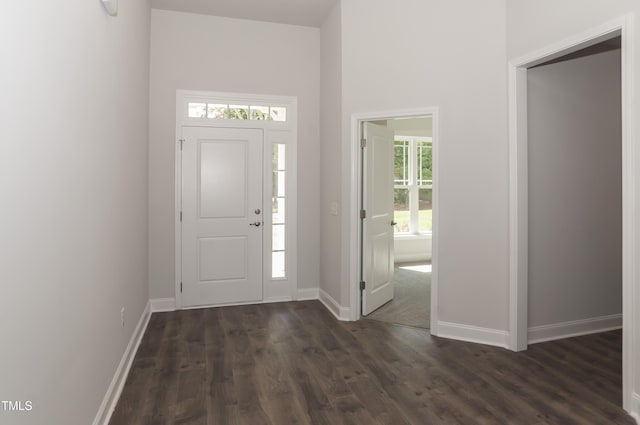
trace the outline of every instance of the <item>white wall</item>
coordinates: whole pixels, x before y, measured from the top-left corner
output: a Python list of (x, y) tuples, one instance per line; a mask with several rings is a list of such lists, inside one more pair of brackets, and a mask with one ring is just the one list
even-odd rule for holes
[(432, 137), (432, 117), (426, 117), (424, 118), (400, 119), (396, 119), (385, 121), (388, 128), (393, 129), (396, 135), (427, 137)]
[[(147, 271), (147, 183), (149, 6), (147, 1), (121, 1), (118, 18), (108, 17), (99, 1), (70, 0), (62, 2), (36, 0), (6, 3), (0, 21), (1, 54), (0, 103), (0, 191), (3, 205), (0, 211), (0, 399), (34, 402), (31, 413), (8, 413), (0, 410), (0, 424), (86, 425), (92, 423), (131, 336), (148, 300)], [(120, 327), (120, 310), (126, 308), (125, 328)]]
[[(427, 0), (344, 0), (342, 4), (343, 66), (343, 165), (341, 182), (342, 204), (350, 201), (350, 174), (355, 158), (351, 158), (350, 119), (352, 113), (436, 106), (440, 108), (440, 203), (438, 301), (440, 320), (504, 331), (507, 327), (507, 256), (508, 204), (505, 21), (504, 0), (493, 0), (478, 2), (470, 0), (443, 1)], [(358, 260), (343, 253), (341, 263), (330, 266), (341, 268), (342, 305), (349, 305), (349, 263)], [(348, 233), (351, 213), (343, 208), (343, 248), (349, 246)], [(323, 185), (335, 183), (323, 180)]]
[(533, 68), (528, 71), (527, 108), (528, 113), (529, 269), (529, 328), (622, 314), (622, 250), (621, 125), (620, 49)]
[(150, 133), (149, 153), (150, 211), (149, 244), (150, 248), (149, 283), (151, 298), (171, 298), (175, 296), (174, 225), (174, 157), (175, 135), (175, 98), (177, 89), (298, 96), (298, 288), (313, 288), (319, 285), (320, 232), (319, 215), (319, 115), (320, 31), (316, 28), (294, 26), (157, 10), (153, 10), (151, 21)]
[[(342, 108), (342, 32), (341, 7), (339, 2), (327, 17), (321, 28), (321, 176), (322, 180), (320, 212), (321, 220), (321, 249), (320, 288), (335, 300), (341, 300), (340, 264), (341, 260), (341, 237), (342, 231), (340, 217), (340, 211), (347, 206), (341, 203), (341, 174), (342, 160), (341, 156), (342, 148), (341, 132), (342, 124), (341, 120)], [(337, 215), (331, 215), (331, 203), (337, 204)]]
[(408, 262), (431, 261), (432, 257), (432, 234), (424, 234), (422, 235), (408, 235), (394, 236), (394, 258), (395, 264)]
[[(637, 117), (640, 110), (640, 74), (637, 68), (640, 55), (640, 32), (638, 28), (638, 19), (640, 15), (640, 3), (636, 0), (586, 1), (578, 0), (567, 0), (560, 2), (552, 0), (540, 0), (533, 2), (526, 0), (511, 0), (507, 3), (507, 54), (509, 59), (515, 59), (601, 25), (610, 20), (629, 14), (635, 15), (635, 30), (632, 35), (634, 44), (633, 56), (636, 64), (636, 70), (633, 76), (633, 92), (627, 92), (632, 98), (635, 112), (634, 139), (636, 150), (634, 159), (636, 164), (640, 164), (640, 121)], [(637, 341), (640, 341), (640, 327), (636, 327), (636, 334), (631, 337), (634, 354), (632, 375), (625, 376), (625, 381), (630, 383), (636, 397), (631, 408), (640, 416), (640, 369), (636, 360), (640, 346)], [(636, 311), (635, 316), (630, 318), (631, 323), (638, 323), (638, 306), (640, 306), (640, 291), (636, 290), (634, 302)], [(640, 219), (640, 197), (636, 196), (635, 205), (636, 221)], [(640, 226), (635, 227), (635, 247), (640, 246)], [(636, 175), (635, 188), (640, 187), (640, 176)], [(640, 285), (637, 275), (634, 284), (637, 289)]]

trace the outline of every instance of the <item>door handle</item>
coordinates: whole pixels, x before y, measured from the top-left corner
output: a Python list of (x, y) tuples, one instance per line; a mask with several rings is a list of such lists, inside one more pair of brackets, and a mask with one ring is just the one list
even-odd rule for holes
[(251, 226), (259, 227), (261, 224), (261, 222), (260, 221), (257, 221), (253, 223), (250, 223), (250, 227)]
[(394, 226), (398, 224), (398, 223), (392, 220), (390, 224), (392, 226)]

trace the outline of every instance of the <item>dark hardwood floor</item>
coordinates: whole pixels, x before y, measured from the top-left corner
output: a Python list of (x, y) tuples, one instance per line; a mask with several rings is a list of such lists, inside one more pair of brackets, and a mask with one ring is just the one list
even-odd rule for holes
[(339, 322), (317, 301), (180, 311), (153, 314), (110, 425), (173, 424), (189, 425), (238, 424), (256, 425), (265, 424), (465, 424), (635, 424), (621, 408), (621, 332), (617, 331), (559, 341), (533, 345), (526, 352), (516, 353), (498, 348), (431, 337), (426, 330), (392, 325), (377, 321)]

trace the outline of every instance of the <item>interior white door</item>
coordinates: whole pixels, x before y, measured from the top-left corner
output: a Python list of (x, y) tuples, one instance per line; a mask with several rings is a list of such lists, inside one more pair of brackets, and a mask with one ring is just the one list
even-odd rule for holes
[(195, 127), (183, 127), (182, 172), (182, 306), (194, 306), (257, 301), (263, 299), (262, 263), (263, 203), (262, 194), (263, 130)]
[(393, 284), (394, 263), (393, 218), (393, 182), (394, 178), (393, 161), (394, 132), (388, 128), (370, 123), (365, 123), (363, 128), (366, 145), (364, 149), (363, 198), (363, 205), (366, 212), (366, 217), (363, 221), (363, 279), (365, 283), (365, 288), (362, 292), (362, 315), (367, 315), (384, 304), (392, 300), (394, 291)]

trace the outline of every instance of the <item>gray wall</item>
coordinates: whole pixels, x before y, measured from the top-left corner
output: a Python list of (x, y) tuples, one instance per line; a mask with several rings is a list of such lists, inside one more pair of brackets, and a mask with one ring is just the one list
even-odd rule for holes
[[(342, 154), (343, 166), (340, 184), (343, 207), (351, 201), (350, 177), (356, 160), (351, 154), (351, 117), (354, 113), (401, 110), (439, 106), (439, 164), (438, 303), (439, 321), (500, 331), (507, 330), (508, 233), (507, 76), (505, 40), (506, 25), (504, 0), (473, 1), (469, 0), (442, 1), (438, 0), (351, 0), (342, 2), (342, 113)], [(330, 266), (342, 269), (341, 284), (343, 292), (340, 303), (349, 306), (350, 265), (358, 260), (348, 251), (352, 214), (343, 208), (342, 262)], [(322, 185), (335, 184), (323, 179)]]
[(320, 176), (319, 112), (320, 96), (320, 29), (314, 28), (157, 10), (152, 10), (151, 21), (150, 123), (149, 148), (149, 199), (150, 203), (149, 226), (149, 285), (151, 298), (173, 298), (175, 293), (174, 188), (175, 107), (176, 89), (292, 96), (298, 97), (298, 234), (298, 288), (315, 288), (319, 287), (320, 263), (320, 227), (319, 206)]
[[(321, 228), (320, 237), (321, 244), (320, 269), (320, 289), (326, 294), (338, 302), (341, 298), (340, 265), (342, 251), (341, 242), (342, 228), (340, 218), (340, 211), (347, 206), (340, 203), (341, 177), (341, 128), (342, 76), (342, 19), (340, 2), (331, 11), (325, 20), (321, 28), (321, 87), (320, 106), (321, 110), (320, 119), (321, 128), (320, 157), (321, 168), (320, 211)], [(337, 204), (338, 215), (331, 215), (331, 203)]]
[[(147, 1), (120, 1), (118, 17), (109, 17), (99, 1), (70, 0), (61, 2), (34, 0), (5, 3), (0, 28), (2, 59), (0, 85), (0, 191), (2, 198), (0, 217), (0, 400), (33, 402), (32, 412), (4, 412), (0, 407), (0, 424), (91, 425), (148, 300), (147, 269), (147, 176), (149, 36), (149, 5)], [(125, 326), (121, 327), (120, 310), (125, 307)]]
[(601, 317), (622, 313), (622, 285), (621, 134), (620, 49), (534, 68), (528, 71), (529, 239), (529, 327)]

